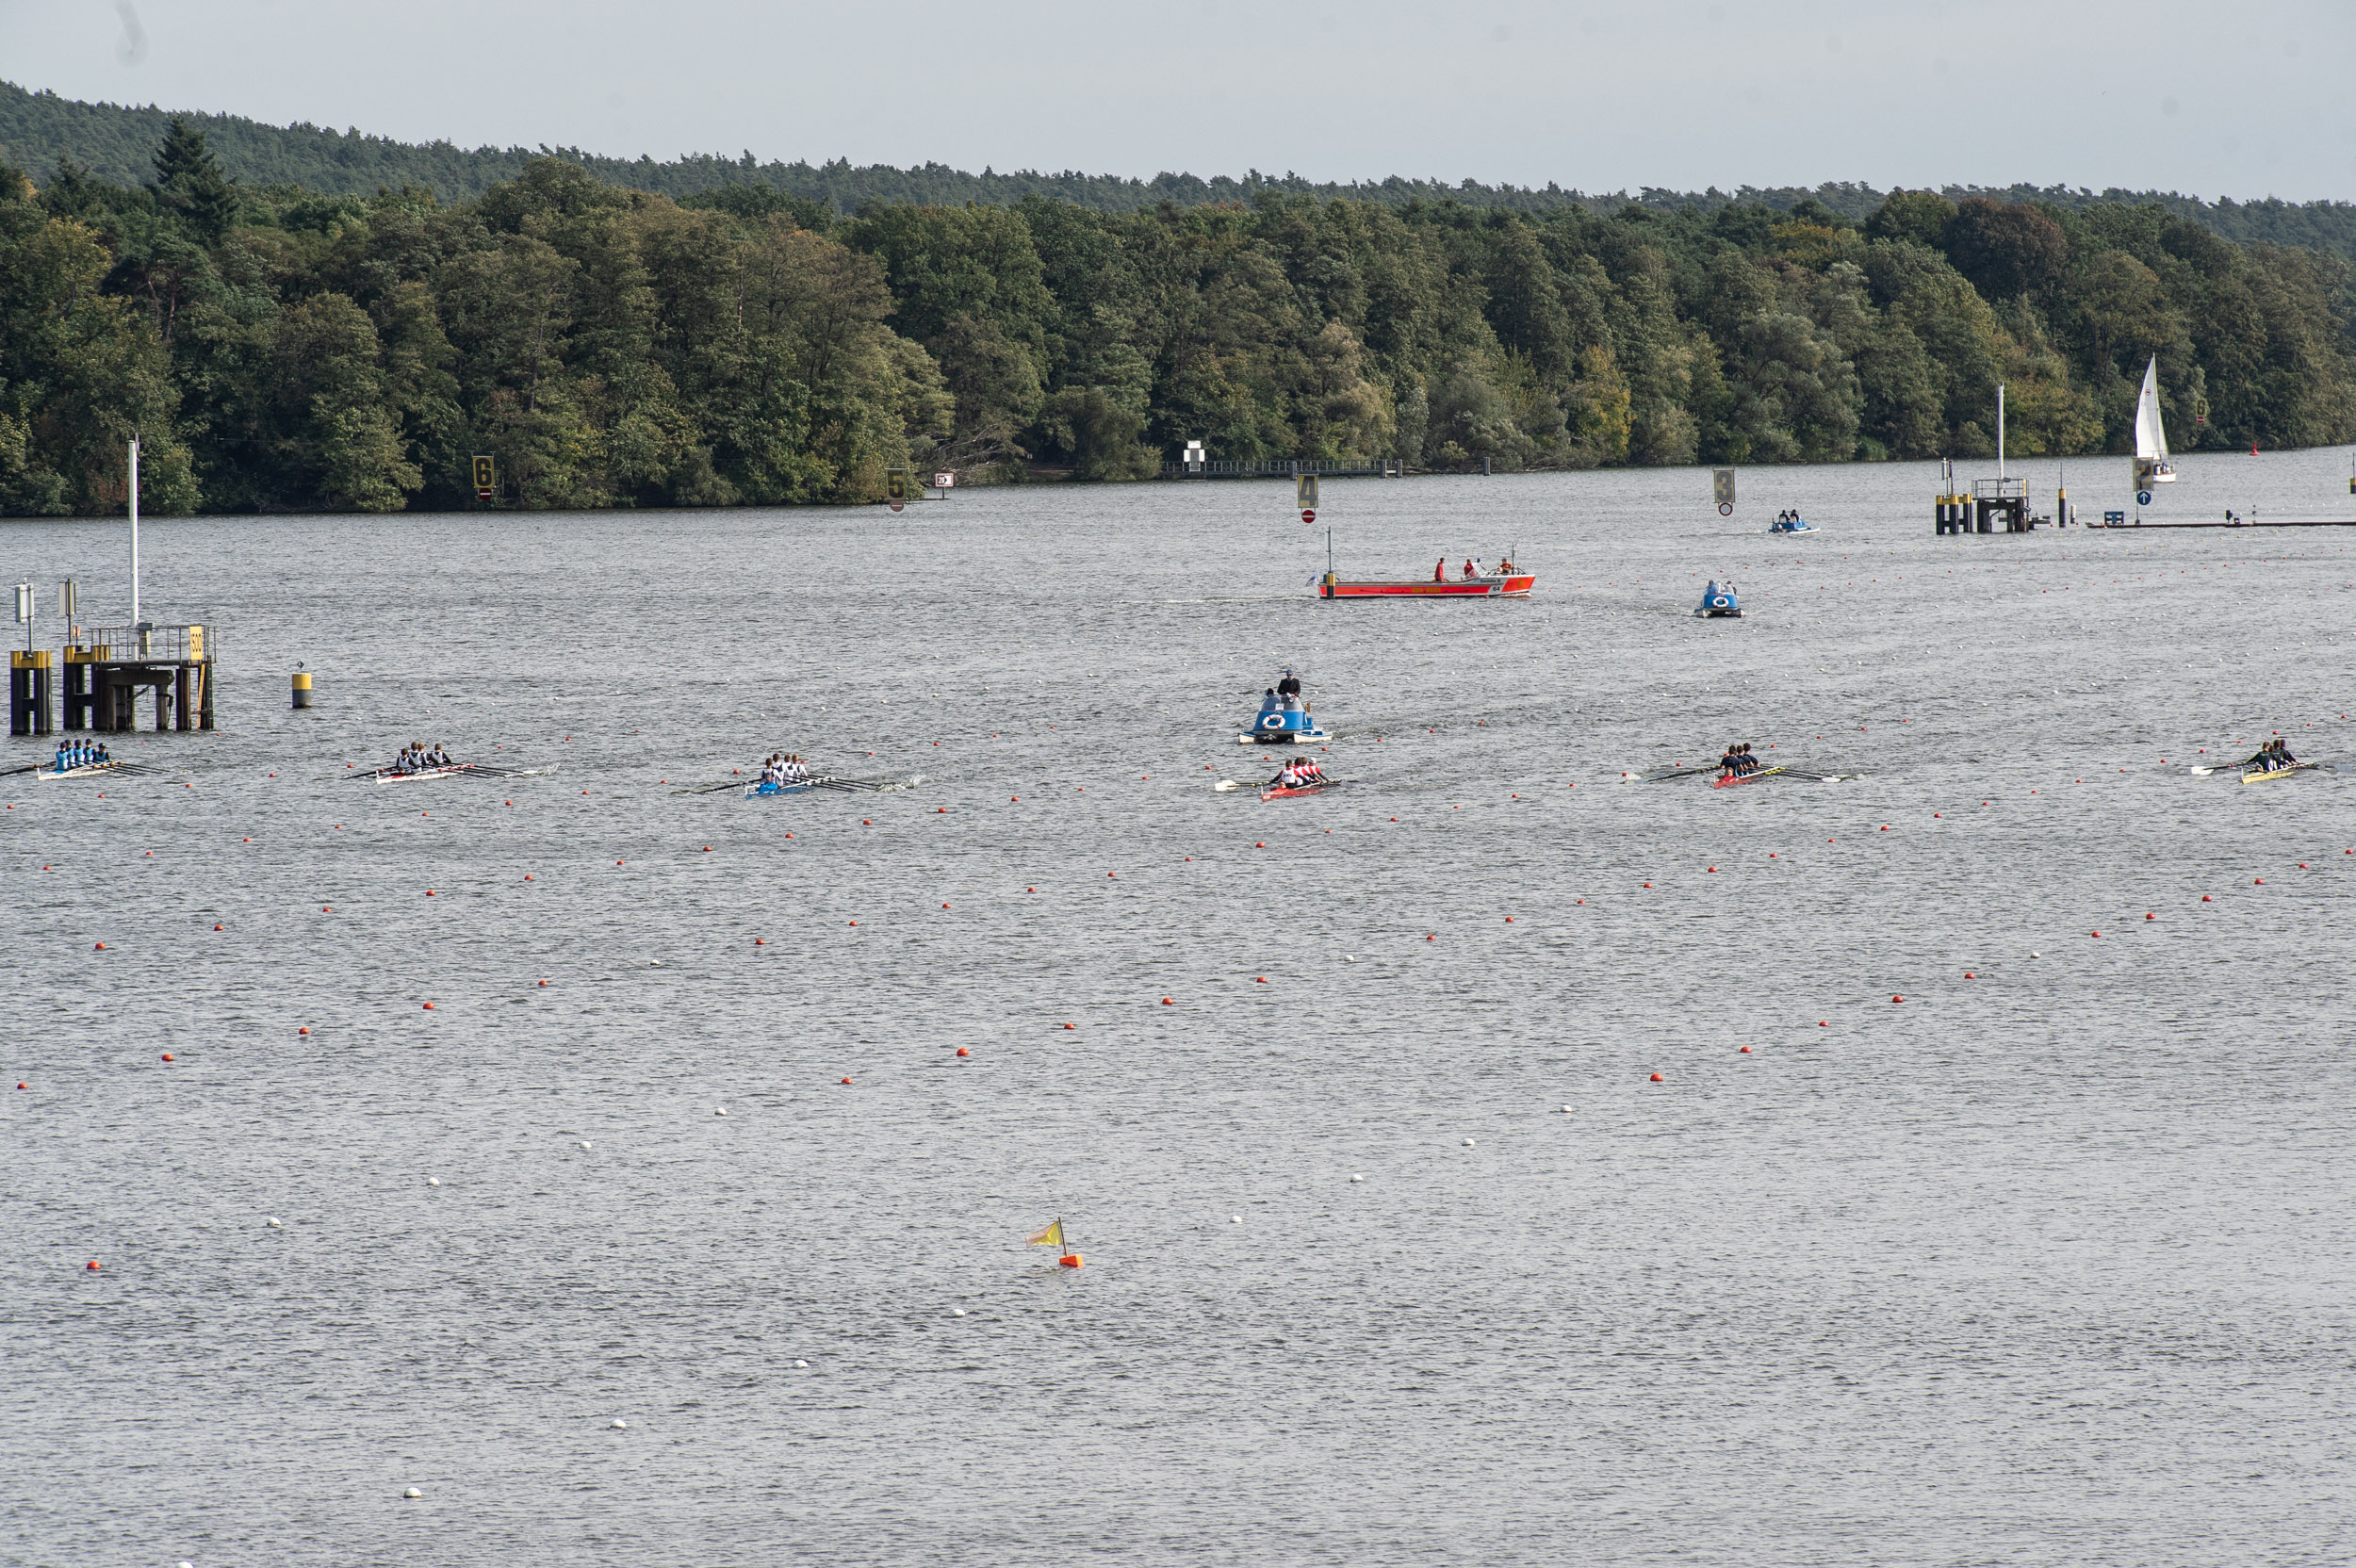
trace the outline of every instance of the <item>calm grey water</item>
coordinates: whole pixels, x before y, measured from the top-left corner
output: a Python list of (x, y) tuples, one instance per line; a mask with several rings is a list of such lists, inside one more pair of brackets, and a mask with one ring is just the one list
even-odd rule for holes
[[(147, 530), (148, 612), (216, 624), (225, 650), (221, 733), (138, 739), (155, 775), (95, 786), (0, 779), (7, 1003), (0, 1561), (44, 1564), (2333, 1563), (2356, 1555), (2348, 964), (2356, 777), (2320, 774), (2258, 789), (2186, 774), (2282, 731), (2308, 757), (2350, 756), (2356, 530), (1932, 538), (1930, 466), (1745, 471), (1743, 512), (1720, 521), (1698, 471), (1327, 484), (1343, 569), (1397, 574), (1511, 547), (1539, 579), (1527, 603), (1317, 604), (1323, 548), (1278, 484), (1003, 490), (860, 512), (188, 520)], [(2349, 514), (2345, 450), (2191, 459), (2158, 515)], [(1302, 668), (1350, 792), (1267, 804), (1209, 786), (1272, 771), (1233, 740), (1282, 662)], [(14, 576), (80, 575), (101, 622), (122, 613), (119, 523), (0, 528)], [(886, 797), (673, 797), (784, 745), (844, 772), (925, 778)], [(342, 777), (415, 738), (552, 774), (387, 789)], [(1853, 782), (1622, 783), (1738, 740)], [(2117, 504), (2123, 460), (2072, 474), (2082, 515)], [(1691, 617), (1707, 576), (1739, 582), (1747, 620)], [(1061, 1215), (1088, 1262), (1075, 1274), (1023, 1237)], [(1824, 531), (1771, 540), (1757, 529), (1797, 503)], [(286, 710), (295, 662), (318, 672), (319, 708)]]

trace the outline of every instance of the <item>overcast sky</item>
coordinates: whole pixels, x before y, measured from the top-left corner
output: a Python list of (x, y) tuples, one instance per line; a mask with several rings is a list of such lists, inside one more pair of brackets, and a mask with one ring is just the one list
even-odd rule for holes
[(2356, 0), (1643, 0), (1398, 5), (1389, 0), (1203, 0), (1153, 7), (1097, 0), (873, 0), (867, 4), (760, 0), (0, 0), (0, 77), (61, 95), (348, 126), (409, 140), (570, 145), (619, 156), (751, 152), (758, 157), (1121, 173), (1294, 172), (1317, 179), (1412, 175), (1601, 189), (1867, 181), (1881, 187), (2025, 181), (2294, 199), (2356, 197)]

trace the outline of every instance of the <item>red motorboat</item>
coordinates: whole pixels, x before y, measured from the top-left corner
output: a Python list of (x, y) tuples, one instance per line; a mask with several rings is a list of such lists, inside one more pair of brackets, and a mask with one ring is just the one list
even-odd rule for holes
[(1497, 573), (1466, 579), (1455, 578), (1423, 580), (1344, 580), (1329, 571), (1317, 583), (1318, 596), (1329, 598), (1368, 596), (1458, 596), (1470, 597), (1528, 596), (1534, 582), (1534, 574), (1516, 571), (1510, 574)]

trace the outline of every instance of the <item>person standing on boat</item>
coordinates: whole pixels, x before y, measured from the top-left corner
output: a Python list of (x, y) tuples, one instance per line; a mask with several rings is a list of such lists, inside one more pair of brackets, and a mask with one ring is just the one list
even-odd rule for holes
[(1446, 568), (1445, 556), (1435, 565), (1434, 576), (1432, 580), (1436, 583), (1446, 581)]
[(1301, 683), (1290, 667), (1286, 667), (1275, 689), (1276, 694), (1281, 697), (1289, 696), (1298, 699), (1301, 694)]

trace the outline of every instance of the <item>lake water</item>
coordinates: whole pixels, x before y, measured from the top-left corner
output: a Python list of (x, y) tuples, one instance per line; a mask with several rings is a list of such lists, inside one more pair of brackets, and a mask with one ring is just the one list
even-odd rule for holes
[[(1713, 514), (1703, 470), (1328, 483), (1315, 531), (1281, 482), (973, 490), (908, 510), (179, 519), (145, 531), (147, 613), (219, 629), (220, 733), (121, 738), (155, 773), (97, 784), (0, 779), (7, 1000), (0, 1561), (45, 1564), (2323, 1563), (2356, 1556), (2356, 1281), (2348, 977), (2356, 780), (2324, 772), (2257, 789), (2187, 774), (2281, 733), (2305, 757), (2351, 756), (2356, 529), (1932, 537), (1930, 465), (1744, 471), (1737, 518)], [(2345, 449), (2190, 458), (2153, 516), (2351, 515)], [(1209, 786), (1274, 771), (1234, 739), (1284, 663), (1302, 670), (1347, 792), (1270, 803)], [(1328, 520), (1343, 571), (1394, 576), (1509, 548), (1538, 579), (1527, 602), (1315, 603)], [(123, 618), (119, 522), (0, 526), (17, 578), (80, 577), (93, 623)], [(841, 773), (924, 780), (893, 795), (674, 796), (786, 746)], [(547, 773), (384, 788), (347, 778), (413, 739)], [(1846, 782), (1623, 782), (1738, 742)], [(2072, 471), (2081, 516), (2124, 503), (2119, 459)], [(1708, 578), (1738, 582), (1747, 619), (1692, 617)], [(1087, 1262), (1072, 1272), (1023, 1236), (1060, 1216)], [(286, 710), (296, 662), (318, 674), (318, 709)], [(1822, 532), (1758, 531), (1798, 504)]]

